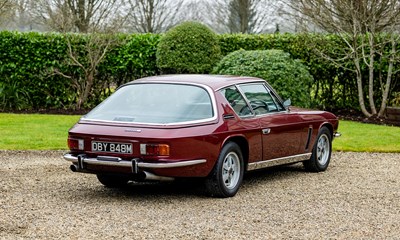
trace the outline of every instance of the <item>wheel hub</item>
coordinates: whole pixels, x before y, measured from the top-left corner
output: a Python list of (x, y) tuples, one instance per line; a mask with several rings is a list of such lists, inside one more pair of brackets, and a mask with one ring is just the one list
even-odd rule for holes
[(223, 168), (222, 172), (223, 180), (224, 183), (227, 188), (234, 188), (239, 180), (239, 170), (240, 166), (239, 159), (236, 153), (232, 152), (226, 156), (226, 157), (223, 164)]

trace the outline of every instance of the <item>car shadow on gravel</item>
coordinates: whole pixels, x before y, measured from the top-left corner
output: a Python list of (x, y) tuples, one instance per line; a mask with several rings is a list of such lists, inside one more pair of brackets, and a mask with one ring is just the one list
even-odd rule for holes
[[(152, 199), (156, 200), (160, 198), (169, 198), (178, 197), (191, 198), (206, 197), (203, 188), (202, 180), (197, 179), (179, 180), (171, 182), (129, 182), (126, 186), (118, 188), (109, 188), (99, 184), (93, 188), (80, 188), (78, 195), (79, 194), (83, 198), (106, 199), (114, 198), (117, 199), (126, 199), (133, 200), (131, 199), (151, 201)], [(71, 196), (72, 198), (76, 198), (76, 196)]]
[(286, 178), (295, 177), (299, 175), (303, 174), (307, 172), (303, 167), (301, 163), (296, 164), (284, 165), (273, 167), (257, 170), (246, 173), (244, 179), (244, 184), (246, 184), (254, 182), (272, 181), (279, 180), (283, 178)]
[[(154, 200), (156, 201), (160, 198), (178, 198), (182, 201), (182, 198), (209, 198), (205, 190), (203, 180), (201, 179), (194, 179), (180, 179), (170, 182), (131, 182), (126, 186), (119, 188), (110, 188), (102, 186), (99, 182), (94, 188), (84, 188), (82, 185), (78, 192), (78, 193), (83, 198), (105, 199), (116, 198), (114, 199), (144, 200), (149, 201)], [(267, 185), (272, 182), (277, 181), (281, 181), (290, 178), (294, 178), (306, 172), (300, 163), (293, 165), (281, 166), (265, 169), (249, 172), (245, 174), (242, 187), (247, 188), (259, 187), (261, 185)], [(73, 192), (76, 194), (77, 190)]]

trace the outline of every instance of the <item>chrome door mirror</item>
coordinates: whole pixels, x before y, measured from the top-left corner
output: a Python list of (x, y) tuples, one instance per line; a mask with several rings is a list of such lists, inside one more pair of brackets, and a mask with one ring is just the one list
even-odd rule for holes
[(290, 99), (286, 99), (288, 100), (284, 101), (284, 103), (283, 103), (285, 108), (287, 108), (291, 106), (291, 100)]

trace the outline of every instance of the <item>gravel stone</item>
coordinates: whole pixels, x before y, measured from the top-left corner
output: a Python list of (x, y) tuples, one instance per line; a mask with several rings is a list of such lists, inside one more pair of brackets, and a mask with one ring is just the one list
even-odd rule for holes
[(196, 181), (165, 183), (132, 183), (122, 189), (111, 189), (103, 187), (97, 180), (95, 175), (75, 173), (70, 171), (68, 162), (62, 159), (63, 151), (0, 151), (0, 239), (212, 239), (400, 239), (400, 154), (335, 152), (332, 157), (330, 166), (327, 171), (320, 173), (306, 173), (301, 164), (287, 166), (248, 173), (241, 188), (235, 197), (226, 199), (206, 198), (201, 184)]

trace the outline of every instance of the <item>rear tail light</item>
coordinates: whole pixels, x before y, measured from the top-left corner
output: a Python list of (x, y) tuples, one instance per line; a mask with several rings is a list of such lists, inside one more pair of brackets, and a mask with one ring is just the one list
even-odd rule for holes
[(170, 150), (169, 145), (165, 144), (140, 144), (140, 151), (141, 155), (161, 156), (169, 156), (170, 154)]
[(68, 138), (68, 146), (70, 150), (84, 150), (84, 141), (85, 140), (81, 139)]

